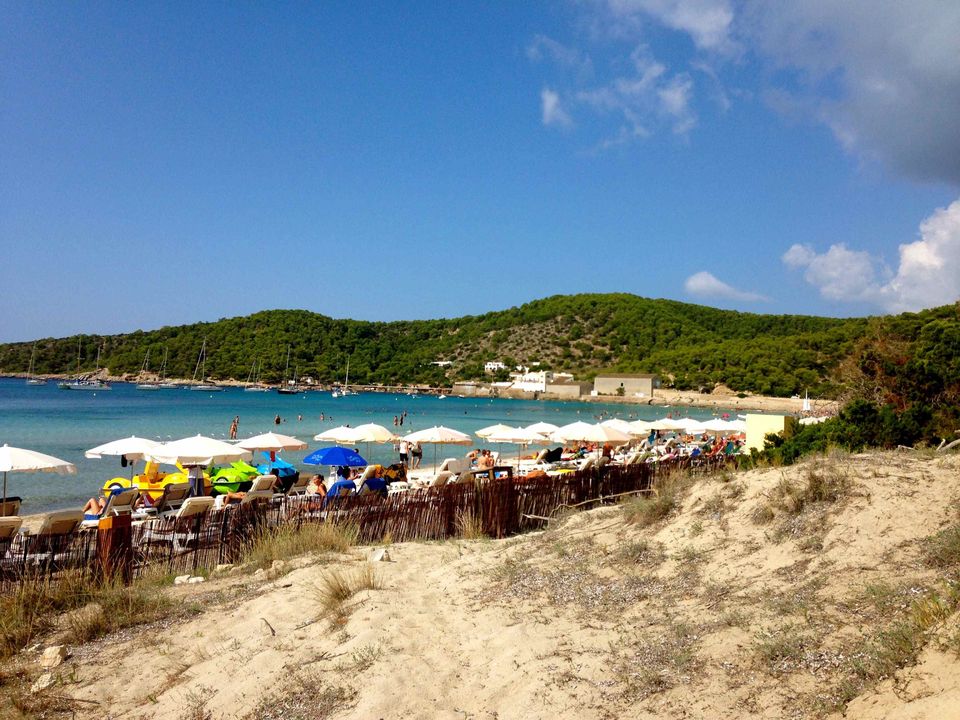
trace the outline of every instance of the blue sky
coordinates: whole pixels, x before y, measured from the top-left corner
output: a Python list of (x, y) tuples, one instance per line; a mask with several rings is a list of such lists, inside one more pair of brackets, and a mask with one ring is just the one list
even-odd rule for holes
[(952, 302), (960, 295), (960, 5), (951, 2), (773, 3), (726, 0), (583, 0), (551, 3), (88, 3), (6, 3), (0, 6), (0, 238), (8, 270), (0, 294), (0, 342), (69, 334), (118, 332), (234, 316), (271, 308), (304, 308), (337, 317), (382, 320), (455, 316), (501, 309), (552, 294), (617, 291), (758, 312), (848, 316), (913, 310)]

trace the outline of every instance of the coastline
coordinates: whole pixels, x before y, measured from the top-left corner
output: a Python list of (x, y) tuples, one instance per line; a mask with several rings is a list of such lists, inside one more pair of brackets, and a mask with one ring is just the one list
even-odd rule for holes
[[(609, 395), (586, 395), (574, 398), (545, 393), (518, 391), (499, 392), (498, 397), (530, 400), (535, 399), (553, 402), (576, 402), (673, 407), (685, 407), (737, 411), (755, 411), (765, 413), (800, 414), (803, 406), (803, 399), (757, 395), (745, 393), (703, 393), (691, 391), (657, 388), (651, 397), (624, 397)], [(410, 383), (390, 386), (353, 384), (349, 386), (359, 392), (391, 392), (398, 388), (412, 389), (421, 394), (430, 395), (451, 394), (451, 388), (425, 386)], [(811, 399), (811, 415), (833, 415), (839, 411), (839, 402), (831, 399)], [(96, 378), (106, 382), (137, 383), (139, 379), (126, 375), (114, 376), (103, 371), (83, 375), (89, 379)], [(34, 377), (52, 381), (60, 381), (75, 378), (74, 374), (39, 374)], [(240, 388), (247, 386), (247, 382), (234, 379), (214, 380), (223, 387)], [(304, 392), (319, 392), (330, 391), (335, 386), (323, 384), (304, 387)], [(177, 378), (167, 378), (168, 382), (186, 385), (194, 384), (193, 379)], [(0, 378), (28, 378), (28, 373), (3, 373)], [(151, 377), (146, 381), (153, 382), (158, 381), (159, 377)], [(475, 397), (485, 397), (479, 394)]]

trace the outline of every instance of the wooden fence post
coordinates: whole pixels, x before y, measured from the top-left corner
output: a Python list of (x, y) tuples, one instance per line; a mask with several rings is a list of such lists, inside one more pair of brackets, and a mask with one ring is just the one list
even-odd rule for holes
[(107, 582), (115, 578), (121, 579), (124, 584), (128, 584), (132, 581), (133, 561), (132, 534), (131, 518), (129, 514), (101, 518), (98, 525), (97, 538), (97, 551), (98, 565), (102, 580)]

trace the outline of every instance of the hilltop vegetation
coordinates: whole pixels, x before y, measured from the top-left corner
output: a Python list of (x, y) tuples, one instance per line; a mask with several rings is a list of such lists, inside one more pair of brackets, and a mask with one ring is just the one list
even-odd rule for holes
[[(957, 326), (957, 311), (951, 307), (888, 319), (839, 319), (802, 316), (748, 314), (665, 300), (652, 300), (625, 294), (552, 296), (508, 310), (458, 318), (384, 323), (334, 319), (302, 310), (277, 310), (211, 322), (110, 336), (87, 336), (37, 340), (36, 370), (40, 373), (70, 373), (76, 370), (78, 341), (81, 347), (81, 370), (92, 372), (98, 346), (102, 347), (101, 364), (113, 375), (137, 373), (149, 348), (153, 370), (168, 350), (168, 377), (192, 377), (203, 339), (208, 347), (207, 375), (217, 379), (245, 379), (254, 360), (262, 362), (262, 380), (276, 382), (283, 378), (287, 346), (291, 347), (291, 369), (324, 383), (343, 379), (348, 357), (352, 383), (422, 382), (443, 385), (457, 379), (482, 378), (484, 361), (500, 359), (509, 365), (540, 362), (542, 368), (571, 372), (579, 378), (592, 378), (598, 371), (651, 372), (662, 376), (666, 384), (682, 389), (709, 389), (721, 382), (735, 391), (784, 396), (808, 390), (815, 395), (839, 395), (837, 370), (885, 323), (894, 323), (905, 338), (921, 338), (929, 323), (940, 322), (948, 333)], [(33, 342), (0, 345), (0, 373), (26, 372)], [(439, 359), (454, 363), (446, 368), (430, 364)]]

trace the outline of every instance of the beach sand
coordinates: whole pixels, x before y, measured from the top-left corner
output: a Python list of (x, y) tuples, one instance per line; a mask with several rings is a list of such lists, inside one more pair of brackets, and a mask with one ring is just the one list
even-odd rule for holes
[[(72, 657), (58, 672), (64, 683), (56, 691), (96, 703), (96, 717), (177, 719), (201, 703), (211, 718), (242, 717), (269, 696), (273, 713), (251, 717), (314, 717), (279, 712), (305, 693), (331, 701), (335, 718), (802, 718), (827, 716), (851, 679), (849, 658), (865, 657), (871, 641), (941, 581), (922, 561), (925, 538), (957, 520), (958, 458), (891, 453), (862, 455), (695, 481), (668, 517), (647, 527), (629, 523), (622, 507), (607, 507), (576, 514), (548, 530), (509, 539), (387, 545), (390, 562), (369, 562), (370, 548), (355, 548), (343, 555), (298, 558), (270, 573), (226, 575), (203, 584), (171, 588), (170, 593), (202, 611), (72, 648)], [(933, 624), (916, 659), (884, 681), (855, 685), (849, 718), (957, 718), (960, 705), (960, 666), (954, 642), (958, 616)], [(342, 623), (322, 614), (319, 588), (329, 572), (347, 577), (371, 565), (383, 588), (361, 591), (347, 601), (349, 614)], [(776, 504), (785, 483), (801, 489), (816, 474), (843, 478), (844, 493), (835, 503), (816, 503), (796, 514)]]

